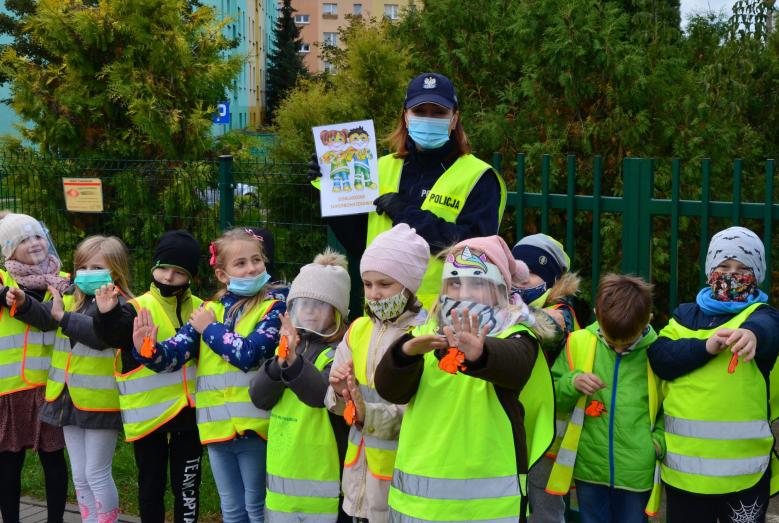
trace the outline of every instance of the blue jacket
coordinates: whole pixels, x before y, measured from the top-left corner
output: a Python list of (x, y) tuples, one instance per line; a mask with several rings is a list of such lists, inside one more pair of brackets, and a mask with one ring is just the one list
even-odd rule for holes
[[(497, 177), (491, 169), (487, 175), (481, 177), (469, 195), (455, 223), (450, 223), (436, 216), (432, 212), (420, 209), (428, 192), (437, 180), (458, 158), (450, 141), (438, 149), (417, 151), (414, 143), (409, 137), (407, 145), (410, 154), (405, 158), (401, 174), (398, 195), (408, 205), (390, 216), (393, 224), (406, 223), (429, 243), (432, 252), (436, 253), (464, 239), (498, 234), (499, 226), (497, 212), (500, 202), (500, 187)], [(327, 222), (349, 255), (359, 260), (364, 250), (367, 234), (367, 214), (328, 218)]]
[[(688, 338), (673, 340), (660, 336), (648, 350), (648, 356), (653, 370), (662, 379), (671, 380), (689, 373), (703, 366), (714, 357), (705, 350), (706, 340)], [(757, 345), (755, 361), (767, 382), (770, 372), (779, 353), (779, 310), (766, 304), (755, 310), (740, 327), (753, 332), (757, 339)], [(680, 325), (694, 330), (713, 329), (727, 322), (736, 315), (730, 314), (711, 316), (704, 313), (697, 303), (686, 303), (680, 305), (674, 312), (673, 317)]]

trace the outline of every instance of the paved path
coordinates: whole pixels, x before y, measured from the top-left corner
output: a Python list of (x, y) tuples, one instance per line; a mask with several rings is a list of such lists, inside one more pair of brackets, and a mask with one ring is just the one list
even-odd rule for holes
[[(22, 497), (20, 516), (21, 523), (46, 523), (47, 519), (46, 502), (28, 497)], [(73, 504), (67, 504), (64, 516), (64, 523), (81, 523), (81, 519), (78, 506)], [(119, 522), (124, 523), (140, 523), (140, 519), (134, 516), (121, 514), (119, 518)]]

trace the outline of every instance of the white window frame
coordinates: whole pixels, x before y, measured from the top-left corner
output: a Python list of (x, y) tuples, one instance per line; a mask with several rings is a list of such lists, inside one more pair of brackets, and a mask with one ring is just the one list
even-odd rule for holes
[(363, 4), (361, 3), (354, 3), (353, 6), (353, 15), (357, 16), (361, 16), (363, 11)]
[(294, 17), (295, 24), (301, 25), (305, 25), (310, 23), (310, 15), (306, 14), (295, 14)]
[(322, 12), (324, 16), (337, 16), (338, 12), (337, 13), (338, 3), (323, 3)]
[(310, 51), (310, 44), (308, 43), (302, 42), (298, 51), (300, 53), (309, 53)]
[[(338, 47), (338, 32), (323, 32), (323, 44), (329, 46)], [(331, 39), (328, 35), (332, 35)]]
[(400, 18), (399, 13), (399, 4), (384, 4), (384, 16), (392, 20), (396, 20)]

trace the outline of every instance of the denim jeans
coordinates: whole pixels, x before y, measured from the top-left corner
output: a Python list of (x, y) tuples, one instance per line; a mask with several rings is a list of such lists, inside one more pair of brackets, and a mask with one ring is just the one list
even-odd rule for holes
[(648, 520), (644, 510), (652, 491), (636, 492), (575, 480), (576, 492), (579, 504), (580, 518), (580, 523), (644, 523)]
[(247, 435), (223, 442), (207, 444), (207, 448), (213, 474), (220, 497), (220, 504), (224, 523), (263, 523), (264, 513), (267, 442), (252, 432)]

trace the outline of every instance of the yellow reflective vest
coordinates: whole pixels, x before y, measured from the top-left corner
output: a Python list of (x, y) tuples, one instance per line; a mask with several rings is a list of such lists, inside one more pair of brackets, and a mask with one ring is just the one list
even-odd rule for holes
[[(267, 486), (265, 503), (266, 519), (269, 523), (295, 521), (336, 522), (338, 515), (341, 470), (338, 449), (327, 409), (310, 407), (302, 402), (292, 390), (286, 388), (281, 398), (272, 410), (268, 435), (267, 470)], [(314, 363), (317, 369), (322, 371), (333, 361), (335, 350), (329, 347), (319, 354)]]
[[(515, 521), (519, 519), (525, 481), (517, 469), (512, 426), (502, 406), (492, 383), (463, 373), (451, 374), (440, 370), (434, 352), (424, 355), (424, 367), (418, 389), (408, 406), (401, 429), (400, 441), (389, 499), (391, 521)], [(554, 403), (551, 375), (539, 348), (535, 367), (522, 392), (529, 397), (541, 397), (547, 412), (538, 430), (526, 421), (529, 464), (543, 455), (554, 437)], [(519, 332), (533, 332), (519, 324), (504, 331), (497, 336), (505, 338)], [(526, 408), (526, 415), (533, 416), (533, 408)]]
[[(469, 153), (458, 158), (436, 181), (426, 196), (421, 208), (450, 223), (455, 223), (470, 193), (485, 171), (492, 169), (490, 165)], [(421, 284), (416, 294), (426, 309), (430, 310), (440, 291), (443, 266), (443, 262), (436, 258), (431, 258)], [(379, 195), (398, 191), (403, 164), (403, 159), (390, 154), (382, 157), (378, 160), (379, 178)], [(377, 235), (392, 228), (392, 221), (386, 214), (382, 215), (373, 212), (368, 214), (368, 229), (366, 246), (370, 244)], [(503, 216), (507, 195), (505, 184), (501, 176), (496, 173), (501, 192), (499, 208), (497, 210), (499, 224)]]
[[(546, 492), (557, 495), (567, 495), (572, 482), (579, 442), (585, 419), (585, 406), (588, 396), (581, 394), (568, 421), (564, 436), (547, 483)], [(566, 350), (570, 370), (580, 370), (585, 373), (592, 373), (599, 338), (587, 328), (575, 332), (569, 335)], [(647, 423), (651, 433), (654, 428), (661, 403), (660, 384), (647, 359), (647, 386), (649, 419)], [(661, 493), (660, 470), (660, 462), (655, 462), (651, 494), (644, 512), (650, 516), (655, 516), (659, 510)]]
[[(45, 399), (50, 402), (57, 399), (62, 393), (67, 383), (70, 397), (75, 407), (84, 411), (119, 411), (119, 393), (114, 373), (115, 350), (95, 350), (80, 342), (71, 347), (71, 340), (57, 328), (52, 360), (45, 392)], [(72, 311), (74, 299), (72, 295), (64, 295), (63, 300), (65, 311)]]
[[(357, 462), (361, 452), (365, 452), (367, 466), (372, 475), (381, 480), (391, 480), (396, 456), (398, 441), (378, 438), (372, 435), (364, 433), (356, 425), (352, 425), (349, 432), (344, 466), (348, 468), (352, 466)], [(354, 372), (364, 401), (370, 403), (389, 403), (379, 396), (372, 381), (367, 380), (367, 369), (368, 355), (374, 324), (370, 317), (364, 316), (352, 322), (346, 336), (347, 344), (352, 354)], [(376, 336), (381, 336), (381, 330)]]
[[(247, 431), (254, 431), (266, 440), (268, 436), (269, 412), (255, 407), (250, 399), (248, 388), (251, 380), (257, 371), (244, 372), (232, 365), (212, 350), (201, 338), (200, 350), (197, 372), (196, 416), (201, 442), (205, 444), (231, 440)], [(244, 311), (235, 326), (235, 332), (244, 337), (249, 335), (277, 300), (266, 300), (250, 310)], [(205, 306), (215, 312), (217, 322), (224, 322), (225, 308), (221, 303), (209, 302)]]
[[(55, 330), (43, 332), (11, 317), (7, 306), (3, 303), (0, 309), (0, 396), (34, 388), (45, 386), (51, 363), (52, 348), (54, 343)], [(7, 287), (19, 287), (7, 271), (0, 269), (0, 282)], [(47, 300), (51, 298), (48, 291), (43, 299)], [(61, 276), (68, 276), (62, 272)]]
[[(769, 423), (767, 384), (755, 362), (740, 362), (733, 373), (727, 372), (732, 353), (726, 349), (694, 371), (670, 381), (663, 381), (666, 444), (667, 450), (662, 466), (662, 480), (677, 489), (700, 494), (722, 494), (740, 491), (755, 485), (767, 470), (774, 455), (773, 451), (774, 440)], [(763, 303), (757, 303), (748, 307), (725, 323), (712, 329), (691, 330), (672, 319), (659, 334), (672, 340), (687, 338), (706, 340), (719, 329), (739, 327)], [(776, 492), (776, 481), (772, 479), (771, 492)], [(779, 466), (773, 469), (779, 473)]]
[[(115, 377), (119, 391), (119, 400), (126, 440), (130, 442), (144, 437), (172, 419), (187, 406), (194, 407), (195, 378), (196, 368), (194, 361), (187, 362), (179, 371), (157, 373), (142, 365), (126, 373), (120, 372), (121, 360), (121, 349), (119, 349), (114, 360)], [(159, 302), (161, 298), (151, 291), (130, 301), (136, 310), (148, 309), (154, 323), (158, 328), (157, 340), (165, 340), (174, 336), (178, 329), (166, 310), (166, 304)], [(202, 302), (198, 297), (191, 296), (188, 309), (181, 314), (188, 317), (191, 310), (199, 307)]]

